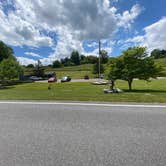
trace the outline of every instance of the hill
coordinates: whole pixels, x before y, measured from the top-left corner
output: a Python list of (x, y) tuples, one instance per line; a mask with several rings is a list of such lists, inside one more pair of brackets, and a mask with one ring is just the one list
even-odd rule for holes
[(166, 58), (158, 58), (160, 59), (155, 59), (155, 63), (158, 65), (160, 65), (163, 69), (162, 75), (160, 75), (166, 77)]
[[(91, 78), (93, 78), (97, 76), (93, 74), (92, 75), (92, 70), (93, 64), (85, 64), (77, 66), (72, 66), (57, 68), (48, 67), (44, 67), (45, 71), (46, 72), (51, 71), (55, 71), (58, 79), (59, 78), (60, 78), (64, 76), (69, 76), (73, 78), (78, 78), (76, 79), (84, 78), (85, 75), (87, 75)], [(25, 68), (25, 75), (28, 75), (33, 74), (33, 68)]]

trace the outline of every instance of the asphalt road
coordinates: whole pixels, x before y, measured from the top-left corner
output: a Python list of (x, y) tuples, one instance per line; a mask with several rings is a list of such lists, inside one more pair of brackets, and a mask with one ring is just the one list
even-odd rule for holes
[(73, 104), (52, 104), (24, 103), (20, 104), (12, 103), (0, 103), (0, 166), (166, 166), (166, 107), (138, 106), (97, 105), (93, 104), (71, 105)]

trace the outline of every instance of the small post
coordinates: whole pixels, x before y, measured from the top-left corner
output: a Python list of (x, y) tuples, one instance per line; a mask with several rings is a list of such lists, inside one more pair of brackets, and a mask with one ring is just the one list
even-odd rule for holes
[(100, 78), (101, 72), (100, 73), (101, 69), (100, 66), (101, 68), (100, 63), (101, 63), (100, 59), (101, 47), (101, 43), (99, 39), (99, 67), (98, 65), (99, 69), (99, 73), (97, 74), (99, 74), (99, 78)]

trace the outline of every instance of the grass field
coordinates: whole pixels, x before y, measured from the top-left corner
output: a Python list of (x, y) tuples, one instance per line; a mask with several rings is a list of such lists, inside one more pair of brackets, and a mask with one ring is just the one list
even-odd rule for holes
[(163, 67), (166, 67), (166, 58), (162, 58), (158, 59), (155, 59), (155, 63)]
[[(92, 72), (93, 64), (85, 64), (77, 66), (72, 66), (59, 68), (55, 68), (47, 67), (45, 68), (45, 72), (51, 71), (55, 71), (58, 79), (59, 78), (60, 78), (64, 76), (69, 76), (74, 79), (78, 78), (76, 79), (84, 78), (85, 75), (87, 75), (91, 78), (94, 78), (98, 75), (94, 75)], [(32, 69), (31, 68), (27, 68), (26, 67), (25, 72), (24, 74), (26, 75), (33, 74), (32, 71)]]
[(108, 86), (101, 86), (93, 85), (89, 83), (53, 83), (52, 86), (51, 90), (48, 90), (48, 83), (29, 83), (6, 87), (5, 89), (0, 89), (0, 99), (3, 100), (56, 100), (89, 101), (94, 101), (117, 102), (157, 102), (166, 103), (166, 79), (162, 80), (154, 80), (150, 82), (141, 81), (139, 80), (135, 80), (133, 84), (133, 91), (128, 93), (127, 88), (128, 90), (127, 82), (123, 81), (117, 81), (116, 86), (122, 89), (126, 92), (119, 94), (104, 94), (103, 92), (103, 88), (108, 88)]
[[(85, 75), (87, 75), (91, 78), (93, 78), (97, 76), (93, 74), (92, 75), (92, 70), (93, 64), (83, 64), (85, 65), (73, 66), (60, 68), (54, 69), (57, 75), (57, 78), (60, 78), (64, 76), (70, 76), (70, 77), (75, 79), (78, 78), (76, 79), (84, 78)], [(52, 68), (47, 68), (46, 71), (52, 71)]]
[(161, 58), (159, 59), (155, 59), (155, 63), (160, 66), (162, 67), (163, 71), (161, 72), (161, 76), (162, 76), (166, 77), (166, 58)]

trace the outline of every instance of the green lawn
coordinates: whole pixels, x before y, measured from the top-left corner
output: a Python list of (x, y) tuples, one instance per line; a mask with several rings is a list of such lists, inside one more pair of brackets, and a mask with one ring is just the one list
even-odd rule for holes
[(50, 68), (47, 68), (46, 71), (50, 71), (54, 70), (56, 72), (57, 78), (60, 78), (64, 76), (69, 76), (74, 79), (77, 79), (84, 78), (85, 75), (87, 75), (91, 78), (97, 77), (93, 74), (92, 73), (92, 69), (93, 65), (91, 64), (84, 64), (82, 65), (77, 66), (73, 66), (58, 68), (54, 69)]
[(161, 58), (159, 59), (155, 59), (155, 63), (162, 67), (163, 71), (161, 72), (161, 76), (166, 77), (166, 58)]
[(63, 77), (64, 76), (69, 76), (73, 79), (79, 79), (84, 78), (85, 75), (87, 75), (91, 78), (94, 78), (96, 76), (94, 75), (93, 75), (91, 71), (56, 71), (57, 78), (59, 79)]
[(56, 83), (52, 84), (52, 86), (51, 90), (48, 90), (48, 83), (31, 83), (23, 84), (12, 86), (10, 86), (4, 89), (0, 89), (0, 99), (3, 100), (57, 100), (88, 101), (98, 101), (121, 102), (159, 102), (166, 103), (166, 79), (164, 80), (154, 80), (150, 82), (140, 81), (134, 81), (133, 86), (133, 92), (127, 92), (127, 83), (124, 81), (117, 81), (116, 86), (124, 90), (126, 92), (119, 94), (104, 94), (103, 92), (103, 88), (109, 88), (106, 86), (102, 86), (92, 85), (89, 83)]
[[(74, 79), (77, 79), (84, 78), (85, 75), (87, 75), (91, 78), (93, 78), (97, 76), (97, 75), (92, 74), (92, 72), (93, 64), (82, 64), (84, 65), (75, 66), (71, 66), (67, 67), (57, 68), (45, 67), (45, 72), (51, 71), (55, 71), (58, 79), (64, 76), (69, 76)], [(32, 70), (34, 69), (29, 68), (25, 68), (25, 72), (24, 74), (26, 75), (33, 74)]]
[(162, 58), (158, 59), (155, 59), (155, 63), (163, 67), (166, 67), (166, 58)]

